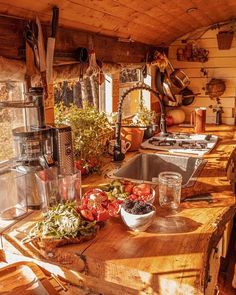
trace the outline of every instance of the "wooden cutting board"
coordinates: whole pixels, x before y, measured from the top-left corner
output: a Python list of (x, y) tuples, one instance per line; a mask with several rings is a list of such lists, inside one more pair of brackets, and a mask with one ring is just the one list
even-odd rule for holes
[(0, 294), (15, 295), (15, 294), (34, 295), (48, 295), (50, 294), (55, 295), (59, 294), (49, 281), (45, 275), (37, 265), (33, 263), (27, 262), (18, 262), (5, 266), (0, 269)]

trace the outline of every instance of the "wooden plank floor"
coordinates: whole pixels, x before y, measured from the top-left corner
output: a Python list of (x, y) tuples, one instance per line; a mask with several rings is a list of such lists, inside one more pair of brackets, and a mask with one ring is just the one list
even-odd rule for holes
[(232, 281), (234, 274), (234, 269), (236, 262), (236, 218), (234, 224), (234, 225), (229, 246), (229, 250), (226, 258), (223, 259), (220, 270), (219, 279), (218, 286), (219, 284), (219, 295), (234, 295), (236, 294), (236, 290), (232, 286)]

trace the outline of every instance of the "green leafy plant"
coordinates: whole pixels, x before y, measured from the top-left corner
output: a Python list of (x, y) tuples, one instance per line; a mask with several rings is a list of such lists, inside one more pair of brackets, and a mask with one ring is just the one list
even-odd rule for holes
[(93, 159), (98, 159), (102, 154), (104, 150), (104, 143), (102, 140), (107, 134), (111, 133), (112, 130), (105, 114), (105, 113), (97, 111), (94, 107), (89, 105), (89, 104), (85, 102), (83, 108), (78, 108), (76, 105), (72, 104), (68, 107), (63, 104), (64, 103), (60, 103), (55, 106), (55, 117), (56, 123), (62, 123), (70, 125), (72, 129), (73, 135), (73, 141), (74, 151), (76, 159), (83, 159), (87, 163)]
[(224, 113), (222, 104), (221, 103), (220, 98), (216, 98), (216, 104), (214, 105), (210, 105), (209, 108), (213, 110), (211, 111), (218, 113), (216, 112), (220, 113)]
[(157, 115), (155, 111), (152, 111), (150, 110), (145, 106), (143, 97), (141, 92), (141, 94), (140, 101), (138, 111), (132, 119), (132, 121), (131, 125), (139, 126), (144, 127), (152, 125), (156, 121), (157, 117)]

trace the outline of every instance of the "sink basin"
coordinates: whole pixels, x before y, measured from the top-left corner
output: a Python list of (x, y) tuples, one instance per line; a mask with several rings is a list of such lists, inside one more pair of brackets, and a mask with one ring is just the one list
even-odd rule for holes
[(164, 171), (168, 171), (177, 172), (181, 174), (183, 179), (182, 183), (182, 187), (188, 187), (193, 185), (199, 173), (207, 161), (199, 157), (192, 157), (175, 155), (157, 154), (140, 154), (127, 161), (122, 167), (117, 170), (113, 171), (108, 175), (112, 178), (116, 178), (127, 179), (132, 181), (141, 182), (152, 182), (152, 179), (158, 177), (159, 173)]

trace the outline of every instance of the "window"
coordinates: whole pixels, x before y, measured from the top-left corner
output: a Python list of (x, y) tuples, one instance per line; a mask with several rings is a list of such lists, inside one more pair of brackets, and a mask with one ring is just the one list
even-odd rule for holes
[[(8, 160), (14, 156), (12, 129), (19, 127), (24, 125), (24, 113), (23, 109), (19, 108), (11, 108), (1, 107), (0, 110), (0, 162)], [(23, 90), (24, 84), (21, 82), (12, 82), (6, 81), (8, 82), (0, 82), (0, 102), (4, 102), (19, 101), (23, 100)]]

